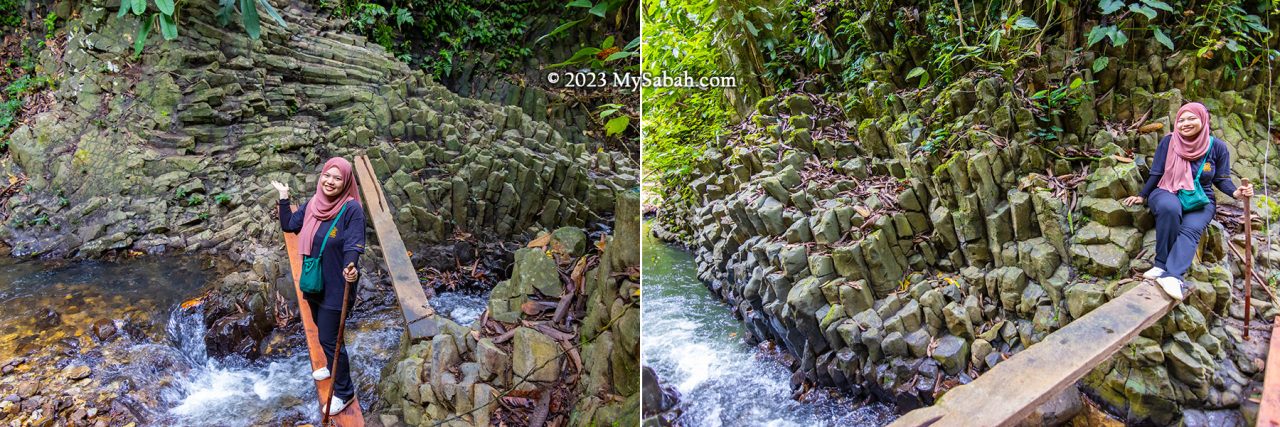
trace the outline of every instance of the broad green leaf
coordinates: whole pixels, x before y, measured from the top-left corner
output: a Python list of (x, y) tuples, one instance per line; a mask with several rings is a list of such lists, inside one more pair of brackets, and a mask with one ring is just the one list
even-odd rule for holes
[(118, 14), (118, 18), (123, 18), (128, 14), (132, 7), (131, 0), (121, 0), (120, 8)]
[(1142, 3), (1152, 8), (1164, 10), (1173, 13), (1177, 12), (1169, 5), (1163, 1), (1157, 0), (1142, 0)]
[(1125, 5), (1124, 1), (1120, 0), (1100, 0), (1099, 4), (1102, 14), (1108, 15), (1124, 7)]
[(623, 48), (623, 50), (630, 51), (634, 50), (636, 48), (640, 45), (641, 41), (641, 37), (636, 37)]
[(619, 108), (609, 108), (611, 109), (606, 109), (601, 111), (600, 116), (601, 120), (619, 111)]
[(141, 15), (145, 12), (147, 5), (146, 0), (132, 0), (132, 9), (135, 15)]
[(1128, 41), (1128, 37), (1126, 36), (1122, 30), (1117, 29), (1111, 34), (1111, 38), (1113, 46), (1118, 47), (1122, 46)]
[(134, 56), (140, 55), (145, 44), (145, 41), (149, 34), (152, 23), (148, 20), (140, 19), (140, 26), (134, 42)]
[(255, 0), (240, 0), (240, 4), (242, 19), (242, 23), (246, 31), (252, 39), (256, 40), (260, 37), (261, 33), (259, 18), (257, 11)]
[(609, 136), (621, 133), (626, 129), (631, 119), (627, 116), (619, 116), (608, 121), (605, 126), (606, 136)]
[(177, 39), (178, 35), (178, 27), (172, 16), (173, 15), (160, 14), (159, 16), (160, 26), (163, 38), (170, 41)]
[(1079, 87), (1083, 85), (1083, 81), (1080, 77), (1076, 77), (1069, 85), (1070, 89), (1074, 90), (1079, 88)]
[(155, 4), (162, 14), (167, 15), (173, 15), (175, 7), (174, 4), (174, 0), (154, 0)]
[(1015, 22), (1014, 27), (1022, 29), (1038, 29), (1039, 27), (1035, 20), (1029, 17), (1024, 16), (1020, 18)]
[[(561, 25), (552, 31), (547, 34), (542, 36), (535, 40), (535, 44), (540, 42), (545, 39), (565, 31), (586, 19), (578, 19), (580, 20), (571, 21)], [(636, 38), (637, 41), (641, 38)]]
[(608, 62), (629, 57), (636, 54), (633, 52), (624, 51), (620, 51), (609, 55), (603, 62)]
[(1093, 72), (1097, 73), (1106, 68), (1109, 63), (1109, 57), (1102, 56), (1097, 58), (1093, 61), (1092, 68)]
[(758, 28), (751, 22), (747, 19), (744, 23), (750, 33), (753, 37), (758, 36), (759, 32)]
[(271, 18), (279, 24), (284, 28), (287, 29), (289, 25), (287, 23), (278, 12), (270, 3), (268, 0), (259, 0), (259, 2), (263, 7)]
[(1136, 3), (1129, 5), (1129, 9), (1134, 12), (1146, 16), (1148, 20), (1155, 19), (1156, 15), (1156, 11), (1146, 6), (1143, 6)]
[(1109, 32), (1108, 28), (1115, 28), (1110, 26), (1095, 25), (1090, 31), (1087, 38), (1087, 42), (1090, 47), (1100, 41), (1107, 36)]
[(592, 4), (590, 0), (575, 0), (566, 5), (566, 7), (572, 7), (591, 8)]
[(589, 59), (601, 51), (599, 48), (591, 47), (587, 47), (579, 50), (566, 61), (548, 66), (548, 68), (556, 68), (580, 62)]
[(1171, 50), (1175, 50), (1174, 44), (1170, 38), (1158, 27), (1154, 27), (1153, 30), (1154, 36), (1157, 41), (1166, 47)]
[(613, 37), (615, 36), (609, 36), (603, 41), (601, 45), (601, 49), (607, 49), (611, 47), (613, 47), (615, 38)]
[(925, 69), (921, 67), (916, 67), (910, 70), (906, 76), (906, 79), (910, 79), (914, 78), (918, 76), (921, 77), (918, 86), (922, 88), (927, 85), (930, 79), (929, 75)]
[(607, 1), (601, 1), (601, 2), (592, 7), (588, 12), (599, 17), (604, 18), (608, 7)]

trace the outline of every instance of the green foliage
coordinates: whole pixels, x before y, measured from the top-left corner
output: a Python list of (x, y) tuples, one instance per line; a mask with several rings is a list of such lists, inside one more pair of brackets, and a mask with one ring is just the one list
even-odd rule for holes
[[(176, 40), (179, 35), (179, 22), (178, 17), (181, 11), (174, 0), (121, 0), (116, 17), (122, 19), (131, 15), (137, 18), (137, 29), (134, 41), (134, 57), (140, 56), (154, 27), (158, 27), (163, 39), (169, 41)], [(216, 16), (221, 26), (229, 25), (233, 13), (238, 11), (241, 16), (241, 24), (249, 36), (256, 41), (261, 35), (261, 27), (258, 6), (262, 7), (273, 20), (283, 27), (288, 28), (288, 24), (268, 0), (219, 0), (219, 8)], [(52, 25), (46, 17), (46, 25), (51, 34)]]
[(350, 19), (349, 29), (366, 36), (403, 60), (420, 67), (438, 78), (451, 75), (456, 64), (482, 52), (493, 53), (492, 70), (501, 72), (509, 70), (516, 64), (532, 55), (532, 51), (522, 46), (522, 40), (530, 29), (527, 17), (543, 5), (537, 2), (521, 1), (478, 0), (474, 1), (444, 0), (373, 1), (359, 0), (321, 1), (321, 6), (331, 9), (337, 17)]
[[(643, 179), (682, 193), (686, 201), (694, 199), (687, 184), (705, 145), (723, 132), (732, 114), (730, 100), (723, 89), (694, 90), (646, 86), (642, 90), (645, 119), (640, 123), (644, 142), (642, 161)], [(677, 74), (685, 72), (698, 76), (721, 74), (725, 52), (713, 29), (717, 2), (708, 0), (664, 3), (658, 0), (645, 1), (642, 11), (643, 71), (653, 75), (662, 73)]]
[(1085, 81), (1081, 78), (1077, 77), (1068, 84), (1049, 89), (1045, 89), (1035, 92), (1030, 98), (1036, 110), (1035, 116), (1039, 126), (1032, 134), (1043, 140), (1056, 140), (1063, 129), (1055, 123), (1063, 116), (1087, 99), (1087, 94), (1083, 89), (1085, 85), (1096, 83), (1096, 81)]
[(214, 204), (219, 205), (225, 205), (231, 200), (230, 196), (224, 193), (217, 193), (212, 196), (212, 200)]
[(43, 21), (45, 29), (45, 39), (48, 40), (52, 39), (56, 28), (56, 23), (58, 19), (56, 13), (51, 12), (46, 15)]
[(205, 201), (204, 197), (198, 194), (191, 194), (185, 199), (187, 206), (197, 206), (203, 204)]
[(21, 15), (24, 2), (19, 0), (0, 0), (0, 29), (17, 28), (22, 24), (22, 17)]
[(618, 62), (639, 56), (640, 38), (635, 38), (627, 46), (620, 48), (614, 45), (614, 36), (609, 36), (597, 47), (582, 47), (566, 61), (548, 66), (548, 68), (557, 68), (575, 65), (588, 67), (599, 70), (619, 71), (621, 67), (616, 66)]

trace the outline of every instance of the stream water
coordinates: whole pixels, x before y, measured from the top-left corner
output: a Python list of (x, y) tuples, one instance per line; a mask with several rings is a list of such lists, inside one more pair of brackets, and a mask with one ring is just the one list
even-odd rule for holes
[[(0, 347), (0, 365), (22, 357), (28, 361), (0, 379), (0, 396), (16, 393), (27, 401), (70, 399), (95, 412), (127, 411), (146, 425), (289, 425), (302, 421), (317, 422), (316, 396), (301, 328), (291, 328), (273, 339), (274, 349), (254, 362), (235, 356), (214, 359), (206, 353), (201, 309), (180, 309), (182, 301), (199, 296), (219, 272), (189, 258), (152, 258), (118, 263), (83, 261), (49, 263), (0, 261), (0, 342), (11, 343)], [(387, 305), (355, 310), (348, 324), (347, 348), (362, 405), (366, 408), (374, 401), (381, 372), (398, 348), (402, 327), (397, 308)], [(464, 325), (476, 321), (487, 300), (485, 295), (444, 292), (431, 301), (439, 313)], [(119, 328), (115, 338), (106, 341), (95, 338), (94, 326)], [(90, 369), (87, 380), (69, 381), (68, 372), (83, 367)], [(34, 391), (21, 389), (24, 382), (40, 384)]]
[(774, 358), (743, 341), (745, 329), (731, 313), (729, 306), (719, 300), (697, 279), (694, 260), (690, 254), (666, 244), (650, 234), (647, 220), (642, 233), (644, 289), (642, 344), (642, 363), (653, 368), (664, 383), (672, 385), (680, 392), (683, 411), (680, 422), (688, 426), (849, 426), (884, 425), (896, 418), (891, 407), (876, 403), (864, 406), (852, 399), (826, 393), (813, 393), (809, 400), (802, 402), (791, 399), (790, 371)]

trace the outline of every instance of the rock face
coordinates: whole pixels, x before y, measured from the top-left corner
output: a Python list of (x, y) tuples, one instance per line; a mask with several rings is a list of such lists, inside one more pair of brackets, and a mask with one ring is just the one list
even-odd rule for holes
[[(1264, 168), (1280, 168), (1278, 157), (1266, 164), (1251, 141), (1269, 140), (1256, 118), (1267, 109), (1262, 91), (1233, 84), (1211, 84), (1223, 69), (1180, 53), (1166, 61), (1142, 65), (1158, 80), (1115, 79), (1115, 71), (1083, 72), (1082, 79), (1101, 78), (1102, 83), (1082, 89), (1090, 95), (1111, 93), (1124, 100), (1092, 103), (1078, 123), (1064, 123), (1055, 141), (1036, 137), (1036, 113), (1011, 97), (1012, 83), (999, 76), (961, 77), (955, 83), (918, 92), (899, 90), (893, 79), (914, 67), (912, 60), (887, 53), (867, 71), (874, 81), (841, 94), (771, 96), (760, 101), (742, 137), (708, 142), (687, 185), (701, 198), (692, 201), (670, 193), (657, 215), (656, 236), (684, 244), (694, 253), (700, 278), (732, 307), (748, 328), (750, 341), (772, 340), (798, 359), (796, 381), (838, 387), (854, 394), (871, 393), (907, 409), (932, 402), (937, 391), (914, 380), (942, 374), (944, 384), (980, 373), (1139, 283), (1130, 278), (1148, 267), (1154, 251), (1153, 218), (1145, 206), (1124, 207), (1117, 200), (1138, 193), (1160, 135), (1132, 130), (1116, 134), (1101, 127), (1096, 118), (1134, 120), (1150, 107), (1152, 120), (1164, 124), (1185, 98), (1216, 106), (1214, 133), (1231, 146), (1233, 171), (1252, 179)], [(1262, 351), (1239, 340), (1238, 313), (1228, 310), (1235, 266), (1223, 259), (1227, 238), (1214, 226), (1205, 234), (1201, 261), (1188, 274), (1189, 298), (1179, 307), (1083, 380), (1084, 391), (1135, 423), (1176, 423), (1179, 409), (1236, 410), (1250, 385), (1258, 383), (1257, 369), (1239, 364)], [(936, 130), (949, 130), (945, 148), (936, 147), (929, 134)], [(1071, 55), (1067, 49), (1048, 47), (1047, 59)], [(1061, 156), (1066, 149), (1087, 151), (1088, 157)], [(1265, 80), (1263, 72), (1251, 68), (1243, 73)], [(1268, 306), (1262, 318), (1277, 312)]]
[(316, 167), (331, 156), (369, 155), (405, 241), (421, 244), (441, 243), (456, 232), (481, 233), (490, 241), (509, 237), (533, 227), (581, 226), (611, 214), (617, 194), (636, 184), (635, 163), (622, 153), (590, 152), (582, 142), (571, 143), (546, 123), (533, 119), (516, 106), (500, 106), (460, 97), (362, 38), (323, 29), (330, 25), (307, 8), (283, 7), (289, 29), (265, 21), (263, 38), (250, 41), (240, 28), (216, 25), (216, 1), (185, 2), (181, 38), (171, 43), (150, 42), (139, 61), (130, 60), (134, 21), (114, 17), (119, 2), (82, 1), (60, 57), (44, 51), (39, 62), (59, 80), (52, 107), (15, 130), (8, 142), (13, 161), (0, 164), (0, 175), (26, 175), (30, 187), (7, 201), (11, 220), (0, 226), (0, 238), (15, 256), (97, 256), (111, 251), (178, 252), (214, 250), (251, 258), (265, 241), (275, 248), (279, 238), (269, 180), (288, 183), (296, 204), (301, 204), (315, 186)]
[[(384, 416), (400, 420), (409, 425), (479, 425), (525, 419), (532, 414), (515, 412), (495, 403), (501, 393), (514, 388), (513, 399), (528, 399), (532, 405), (549, 407), (549, 418), (560, 417), (573, 426), (634, 425), (640, 422), (639, 311), (638, 281), (639, 241), (622, 235), (639, 236), (639, 205), (637, 192), (622, 192), (617, 203), (617, 235), (606, 238), (603, 251), (591, 250), (582, 255), (577, 245), (555, 245), (553, 240), (576, 241), (586, 239), (581, 230), (561, 229), (541, 240), (547, 245), (517, 250), (513, 277), (496, 287), (490, 299), (488, 321), (468, 329), (442, 318), (441, 334), (418, 343), (404, 343), (400, 356), (393, 360), (379, 388), (385, 407), (376, 409)], [(571, 295), (565, 314), (582, 322), (560, 323), (551, 310), (563, 295)], [(566, 284), (561, 273), (574, 279)], [(595, 259), (594, 268), (584, 268)]]

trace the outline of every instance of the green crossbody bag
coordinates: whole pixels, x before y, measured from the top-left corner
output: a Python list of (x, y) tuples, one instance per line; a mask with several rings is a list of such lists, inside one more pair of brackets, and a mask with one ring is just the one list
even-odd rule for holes
[[(305, 293), (319, 293), (323, 291), (323, 279), (321, 271), (320, 256), (304, 256), (302, 270), (299, 282), (299, 289)], [(333, 234), (339, 219), (345, 211), (346, 207), (345, 204), (333, 221), (330, 230), (326, 233), (318, 255), (323, 255), (324, 249), (330, 234)]]
[(1212, 151), (1213, 142), (1215, 138), (1211, 137), (1206, 151), (1201, 163), (1197, 168), (1193, 180), (1194, 190), (1178, 190), (1177, 196), (1181, 204), (1183, 212), (1197, 210), (1210, 203), (1210, 200), (1203, 188), (1199, 179), (1208, 157)]

